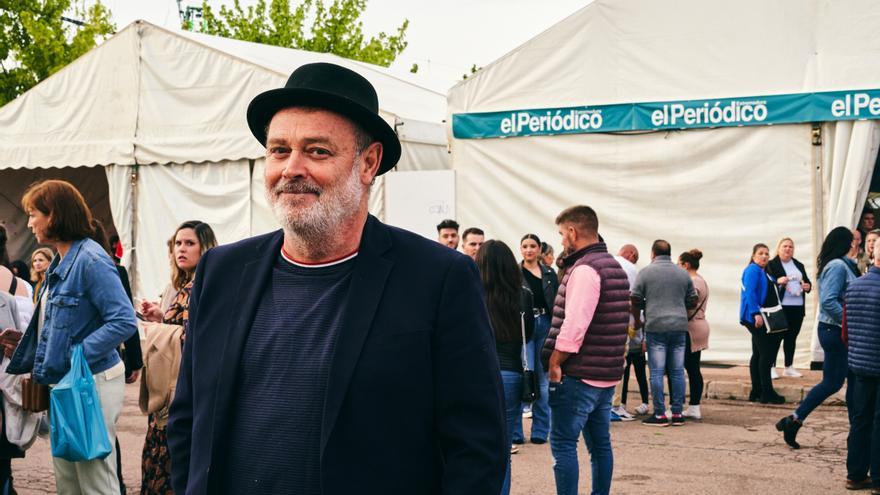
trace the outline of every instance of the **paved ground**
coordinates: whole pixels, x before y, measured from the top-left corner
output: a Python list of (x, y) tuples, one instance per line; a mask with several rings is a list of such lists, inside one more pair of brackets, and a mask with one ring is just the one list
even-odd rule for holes
[[(615, 465), (612, 494), (770, 494), (774, 495), (844, 493), (846, 436), (848, 428), (845, 409), (838, 406), (822, 406), (810, 417), (799, 438), (803, 448), (798, 451), (790, 451), (772, 426), (775, 421), (791, 411), (792, 406), (761, 406), (742, 401), (719, 399), (706, 399), (703, 406), (705, 420), (674, 428), (645, 427), (637, 422), (612, 424)], [(554, 492), (550, 446), (526, 444), (513, 458), (513, 494), (543, 495)], [(129, 493), (138, 493), (140, 477), (139, 466), (146, 421), (137, 408), (137, 385), (128, 385), (124, 412), (119, 424), (119, 435), (124, 455), (123, 467)], [(55, 493), (48, 442), (40, 439), (25, 459), (12, 462), (17, 490), (23, 495)], [(719, 382), (747, 381), (747, 370), (740, 367), (727, 370), (706, 370), (706, 377)], [(581, 444), (581, 493), (589, 493), (589, 464), (585, 449)], [(784, 379), (779, 385), (796, 386), (819, 380), (816, 373), (799, 380)], [(631, 405), (638, 403), (635, 395), (631, 395)]]

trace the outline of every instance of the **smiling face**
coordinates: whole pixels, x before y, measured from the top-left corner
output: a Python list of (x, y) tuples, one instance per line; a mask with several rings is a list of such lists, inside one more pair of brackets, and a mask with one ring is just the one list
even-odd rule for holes
[(36, 238), (38, 243), (43, 244), (51, 242), (47, 235), (50, 222), (49, 216), (34, 208), (28, 209), (28, 221), (27, 225), (33, 233)]
[(375, 142), (364, 146), (364, 150), (359, 153), (358, 132), (354, 124), (343, 116), (326, 110), (295, 107), (281, 110), (272, 117), (268, 132), (265, 178), (267, 198), (285, 231), (315, 242), (320, 242), (330, 236), (341, 223), (360, 213), (366, 214), (369, 187), (377, 171), (381, 158), (381, 143)]
[(172, 255), (174, 256), (175, 263), (177, 267), (186, 272), (192, 272), (196, 268), (201, 256), (201, 245), (195, 231), (190, 228), (179, 229), (175, 236)]
[(540, 247), (534, 239), (528, 238), (522, 241), (520, 246), (523, 259), (526, 262), (534, 262), (538, 257), (540, 253)]
[(764, 268), (767, 264), (769, 260), (769, 249), (765, 247), (759, 247), (755, 252), (752, 257), (752, 261), (756, 263), (759, 267)]

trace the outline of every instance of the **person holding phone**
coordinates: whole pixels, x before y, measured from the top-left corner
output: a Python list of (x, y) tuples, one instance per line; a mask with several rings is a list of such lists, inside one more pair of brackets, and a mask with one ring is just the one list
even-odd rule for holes
[[(777, 254), (768, 264), (765, 270), (774, 281), (788, 326), (788, 330), (784, 334), (783, 338), (784, 362), (785, 368), (782, 376), (791, 377), (802, 377), (801, 373), (794, 369), (793, 362), (797, 338), (801, 329), (805, 313), (805, 295), (811, 291), (812, 285), (803, 264), (794, 257), (794, 243), (791, 238), (785, 237), (780, 240), (777, 246)], [(773, 354), (775, 363), (771, 366), (771, 378), (775, 379), (779, 376), (776, 371), (775, 361), (778, 351), (778, 346)]]

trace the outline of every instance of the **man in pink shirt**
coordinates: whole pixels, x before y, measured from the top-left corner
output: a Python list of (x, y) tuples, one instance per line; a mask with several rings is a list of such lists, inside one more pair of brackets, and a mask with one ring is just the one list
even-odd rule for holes
[(625, 272), (608, 252), (605, 244), (599, 241), (597, 214), (589, 206), (575, 206), (565, 210), (557, 217), (556, 222), (565, 250), (571, 253), (563, 259), (563, 275), (554, 305), (551, 327), (542, 355), (549, 373), (549, 400), (552, 424), (550, 438), (557, 494), (576, 495), (579, 471), (577, 455), (577, 439), (583, 433), (591, 459), (593, 494), (607, 494), (610, 490), (613, 467), (613, 456), (609, 434), (611, 402), (615, 386), (622, 377), (624, 362), (624, 350), (629, 319), (629, 283)]

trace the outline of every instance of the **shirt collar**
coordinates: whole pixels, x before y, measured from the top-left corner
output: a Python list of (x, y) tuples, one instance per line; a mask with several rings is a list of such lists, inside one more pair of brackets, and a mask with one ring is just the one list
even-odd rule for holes
[(81, 239), (72, 242), (71, 246), (64, 258), (62, 259), (60, 254), (56, 254), (47, 270), (46, 276), (47, 278), (53, 275), (63, 280), (66, 279), (72, 267), (75, 260), (86, 240), (87, 239)]

